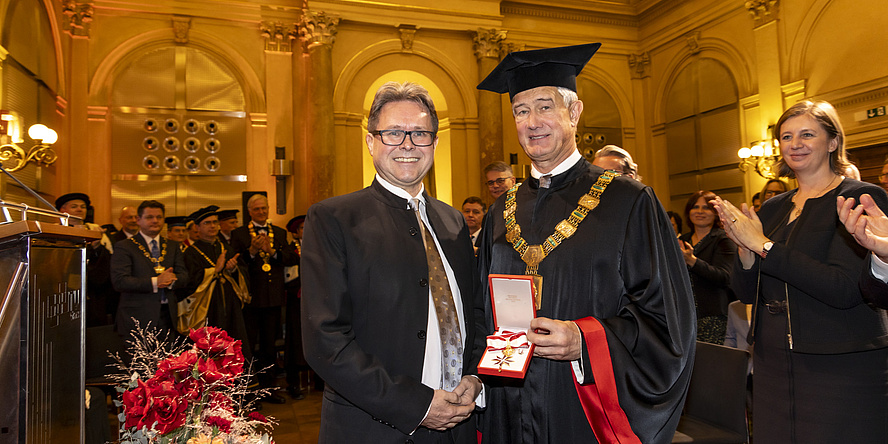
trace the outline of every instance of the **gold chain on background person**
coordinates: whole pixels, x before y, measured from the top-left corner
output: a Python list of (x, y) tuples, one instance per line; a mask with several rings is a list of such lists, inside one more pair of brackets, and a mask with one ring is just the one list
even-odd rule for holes
[[(267, 234), (269, 242), (272, 247), (272, 253), (270, 254), (260, 249), (258, 254), (259, 254), (263, 261), (264, 262), (261, 268), (265, 272), (271, 272), (271, 266), (269, 263), (270, 258), (274, 253), (273, 244), (274, 234), (271, 222), (267, 222)], [(252, 238), (258, 237), (255, 232), (253, 223), (252, 222), (248, 224), (248, 228)]]
[(535, 304), (537, 309), (541, 309), (542, 276), (538, 274), (538, 266), (561, 242), (571, 237), (589, 212), (595, 208), (600, 203), (600, 197), (614, 177), (621, 175), (614, 171), (607, 170), (600, 176), (587, 193), (580, 197), (577, 207), (568, 217), (557, 224), (553, 233), (540, 245), (529, 245), (521, 235), (521, 229), (515, 218), (517, 208), (516, 193), (519, 185), (515, 185), (508, 191), (503, 213), (507, 231), (506, 238), (526, 264), (525, 275), (532, 276), (536, 294)]
[(155, 259), (151, 255), (145, 248), (142, 244), (135, 240), (135, 237), (131, 237), (132, 242), (136, 245), (149, 260), (155, 263), (154, 271), (159, 275), (166, 269), (161, 265), (165, 257), (167, 244), (165, 238), (162, 242), (158, 242), (162, 245), (161, 249), (161, 253), (159, 257)]

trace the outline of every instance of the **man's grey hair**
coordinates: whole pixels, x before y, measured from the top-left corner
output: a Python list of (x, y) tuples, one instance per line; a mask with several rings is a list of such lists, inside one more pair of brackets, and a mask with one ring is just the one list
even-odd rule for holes
[(622, 173), (633, 178), (633, 179), (642, 180), (641, 179), (637, 171), (637, 165), (633, 160), (630, 154), (625, 150), (615, 145), (606, 145), (595, 153), (594, 158), (597, 159), (603, 157), (615, 157), (619, 159), (622, 169)]
[(375, 95), (368, 117), (368, 131), (376, 131), (381, 112), (385, 105), (389, 103), (404, 101), (415, 102), (427, 110), (431, 119), (432, 126), (431, 131), (437, 133), (439, 124), (438, 118), (434, 104), (430, 95), (426, 89), (420, 85), (410, 82), (399, 83), (397, 82), (387, 82), (379, 88)]
[(566, 108), (570, 108), (573, 103), (579, 100), (578, 96), (576, 92), (568, 88), (562, 87), (557, 87), (557, 90), (562, 97)]
[(486, 166), (483, 171), (484, 176), (489, 172), (493, 171), (500, 172), (508, 172), (510, 176), (513, 176), (513, 171), (510, 165), (502, 161), (494, 161)]
[(258, 193), (253, 195), (248, 199), (247, 204), (247, 208), (251, 208), (253, 204), (259, 200), (264, 200), (267, 205), (268, 201), (268, 200), (266, 196), (260, 193)]

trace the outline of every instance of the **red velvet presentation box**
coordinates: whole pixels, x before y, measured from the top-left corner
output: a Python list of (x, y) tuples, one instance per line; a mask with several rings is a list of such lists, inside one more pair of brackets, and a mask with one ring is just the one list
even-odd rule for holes
[(532, 277), (523, 275), (501, 275), (491, 274), (488, 278), (496, 332), (487, 337), (487, 346), (478, 367), (480, 374), (518, 378), (524, 378), (535, 346), (527, 341), (526, 333), (535, 314), (535, 292)]

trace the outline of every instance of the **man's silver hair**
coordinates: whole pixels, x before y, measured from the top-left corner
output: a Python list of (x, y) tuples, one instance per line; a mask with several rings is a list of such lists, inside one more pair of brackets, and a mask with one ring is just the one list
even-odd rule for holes
[(641, 179), (637, 171), (637, 165), (633, 160), (630, 154), (625, 150), (615, 145), (606, 145), (595, 153), (594, 158), (596, 159), (602, 157), (615, 157), (619, 159), (622, 169), (622, 173), (640, 181)]
[(564, 102), (565, 107), (568, 108), (575, 102), (579, 99), (577, 93), (574, 91), (564, 87), (557, 87), (557, 90), (562, 97)]

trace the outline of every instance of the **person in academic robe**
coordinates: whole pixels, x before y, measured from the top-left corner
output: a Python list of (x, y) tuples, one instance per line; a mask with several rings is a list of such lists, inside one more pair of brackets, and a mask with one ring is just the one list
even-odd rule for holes
[(680, 418), (694, 359), (696, 324), (693, 297), (684, 263), (669, 219), (650, 187), (630, 178), (589, 164), (576, 148), (575, 133), (584, 105), (576, 96), (576, 77), (601, 44), (595, 44), (509, 53), (477, 88), (509, 94), (519, 141), (532, 163), (531, 176), (520, 186), (505, 193), (490, 208), (482, 231), (479, 260), (483, 296), (487, 302), (488, 332), (494, 331), (487, 279), (488, 274), (532, 275), (537, 293), (537, 316), (528, 327), (527, 339), (536, 346), (524, 379), (486, 377), (490, 389), (488, 405), (481, 419), (483, 443), (670, 443)]
[[(251, 345), (257, 348), (255, 355), (258, 364), (257, 368), (268, 370), (259, 374), (260, 385), (271, 388), (274, 384), (272, 373), (276, 360), (275, 342), (280, 335), (282, 322), (282, 308), (285, 303), (286, 297), (284, 268), (298, 264), (298, 258), (293, 247), (287, 242), (287, 232), (282, 228), (271, 223), (268, 218), (268, 199), (262, 194), (255, 194), (246, 202), (251, 221), (232, 232), (231, 246), (233, 251), (240, 254), (239, 258), (246, 266), (251, 301), (244, 306), (244, 316)], [(273, 403), (285, 403), (285, 398), (272, 392), (262, 400)]]
[[(90, 327), (113, 324), (113, 313), (112, 309), (116, 309), (117, 295), (110, 284), (109, 275), (110, 262), (113, 246), (108, 236), (103, 234), (101, 239), (89, 243), (86, 249), (86, 258), (87, 284), (85, 314), (86, 326)], [(55, 205), (59, 212), (66, 213), (81, 219), (68, 219), (71, 225), (81, 225), (91, 230), (98, 231), (103, 231), (97, 224), (85, 222), (90, 202), (89, 196), (82, 193), (68, 193), (56, 198)]]
[(199, 237), (184, 253), (184, 259), (189, 278), (188, 282), (183, 284), (180, 294), (187, 295), (179, 303), (179, 331), (184, 334), (189, 330), (207, 325), (223, 329), (233, 338), (241, 340), (245, 358), (249, 360), (251, 355), (242, 309), (244, 303), (248, 301), (249, 295), (244, 277), (238, 268), (238, 254), (224, 247), (217, 237), (219, 228), (216, 211), (219, 207), (211, 204), (194, 212), (187, 217), (198, 227)]
[(189, 239), (186, 227), (189, 220), (187, 216), (172, 216), (166, 218), (167, 230), (167, 237), (171, 240), (178, 242), (182, 251), (183, 251), (189, 247), (184, 242)]

